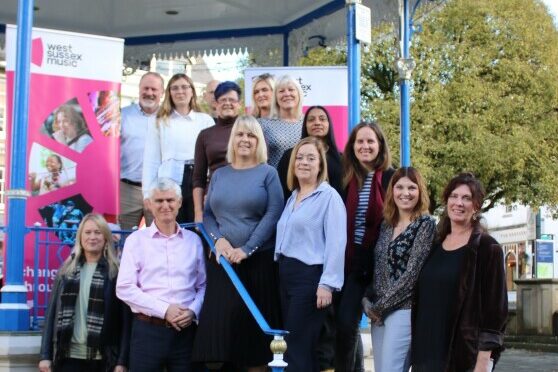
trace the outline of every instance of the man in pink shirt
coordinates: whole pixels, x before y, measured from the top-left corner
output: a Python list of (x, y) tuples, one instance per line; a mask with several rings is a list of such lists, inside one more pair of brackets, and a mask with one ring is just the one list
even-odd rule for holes
[(171, 179), (161, 178), (150, 188), (148, 206), (154, 217), (154, 221), (148, 228), (134, 232), (127, 239), (123, 251), (117, 283), (116, 293), (119, 298), (129, 305), (134, 315), (130, 348), (130, 370), (136, 372), (158, 372), (165, 368), (169, 371), (191, 371), (191, 353), (198, 317), (203, 301), (206, 285), (206, 275), (201, 239), (193, 232), (180, 228), (175, 220), (182, 201), (180, 187)]

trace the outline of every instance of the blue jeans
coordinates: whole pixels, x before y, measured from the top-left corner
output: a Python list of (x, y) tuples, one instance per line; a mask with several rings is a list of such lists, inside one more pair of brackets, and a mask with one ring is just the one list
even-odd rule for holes
[(389, 314), (384, 320), (384, 326), (379, 326), (372, 324), (371, 330), (375, 372), (408, 372), (410, 367), (411, 322), (411, 309), (405, 309), (403, 310), (397, 310)]

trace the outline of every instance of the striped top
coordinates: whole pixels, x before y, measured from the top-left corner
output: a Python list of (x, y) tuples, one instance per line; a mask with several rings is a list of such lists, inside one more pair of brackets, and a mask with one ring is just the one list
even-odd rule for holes
[(362, 244), (365, 233), (366, 227), (366, 217), (367, 213), (372, 181), (374, 173), (372, 170), (367, 176), (364, 182), (362, 187), (359, 191), (358, 197), (359, 197), (358, 205), (356, 210), (355, 217), (354, 243), (360, 245)]

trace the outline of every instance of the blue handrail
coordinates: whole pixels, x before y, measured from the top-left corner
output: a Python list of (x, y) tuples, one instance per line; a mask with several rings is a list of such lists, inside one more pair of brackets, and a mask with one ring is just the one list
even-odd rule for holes
[[(261, 329), (265, 334), (275, 336), (283, 336), (288, 334), (288, 331), (282, 330), (272, 329), (267, 322), (254, 302), (229, 262), (224, 256), (220, 256), (219, 262), (229, 277), (232, 283)], [(209, 236), (202, 223), (187, 223), (180, 225), (185, 228), (196, 228), (202, 235), (210, 247), (211, 251), (216, 254), (215, 246), (213, 241)]]
[[(57, 269), (64, 259), (62, 251), (64, 249), (70, 250), (73, 246), (73, 242), (67, 241), (59, 241), (50, 235), (55, 234), (58, 238), (62, 234), (68, 234), (75, 233), (76, 229), (69, 229), (37, 226), (27, 227), (27, 231), (35, 233), (34, 257), (33, 300), (33, 304), (31, 329), (39, 329), (40, 312), (46, 310), (49, 296), (49, 291), (42, 291), (44, 298), (41, 305), (39, 299), (40, 294), (38, 289), (40, 285), (47, 285), (48, 281), (48, 276), (38, 274), (40, 270), (48, 272), (52, 269)], [(225, 271), (250, 312), (263, 332), (268, 335), (275, 336), (285, 336), (289, 332), (285, 330), (272, 329), (253, 300), (245, 287), (229, 262), (225, 257), (220, 256), (219, 262)], [(184, 223), (180, 227), (191, 229), (197, 229), (209, 246), (212, 252), (216, 255), (215, 245), (202, 223)], [(132, 231), (128, 230), (112, 230), (112, 234), (119, 234), (122, 238), (116, 243), (117, 247), (121, 250), (123, 247), (125, 239)], [(56, 248), (56, 253), (59, 263), (57, 267), (51, 268), (49, 264), (50, 250)], [(41, 252), (40, 246), (44, 246), (44, 251)], [(41, 264), (41, 256), (45, 259)]]

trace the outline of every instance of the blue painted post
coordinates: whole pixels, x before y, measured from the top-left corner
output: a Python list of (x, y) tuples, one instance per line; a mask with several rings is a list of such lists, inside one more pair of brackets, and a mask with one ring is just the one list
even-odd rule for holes
[(360, 96), (361, 84), (360, 80), (361, 66), (361, 50), (359, 41), (356, 38), (355, 4), (360, 3), (360, 0), (346, 0), (347, 8), (347, 47), (348, 83), (349, 92), (348, 123), (349, 132), (360, 122)]
[(15, 331), (28, 330), (30, 326), (30, 313), (27, 304), (27, 291), (23, 279), (25, 222), (26, 199), (30, 193), (25, 189), (26, 175), (26, 159), (30, 74), (31, 46), (31, 38), (33, 19), (33, 0), (21, 0), (18, 5), (17, 30), (17, 51), (15, 71), (14, 102), (11, 140), (10, 189), (5, 192), (8, 199), (8, 214), (6, 258), (6, 269), (5, 284), (2, 290), (2, 302), (0, 306), (0, 330), (9, 331)]
[(410, 24), (409, 0), (403, 0), (402, 9), (400, 9), (401, 27), (400, 26), (401, 58), (398, 63), (400, 83), (400, 140), (401, 158), (400, 162), (402, 167), (407, 167), (411, 165), (411, 151), (410, 106), (410, 94), (409, 89), (410, 81), (410, 74), (407, 75), (405, 69), (407, 66), (406, 61), (409, 61), (410, 35)]

